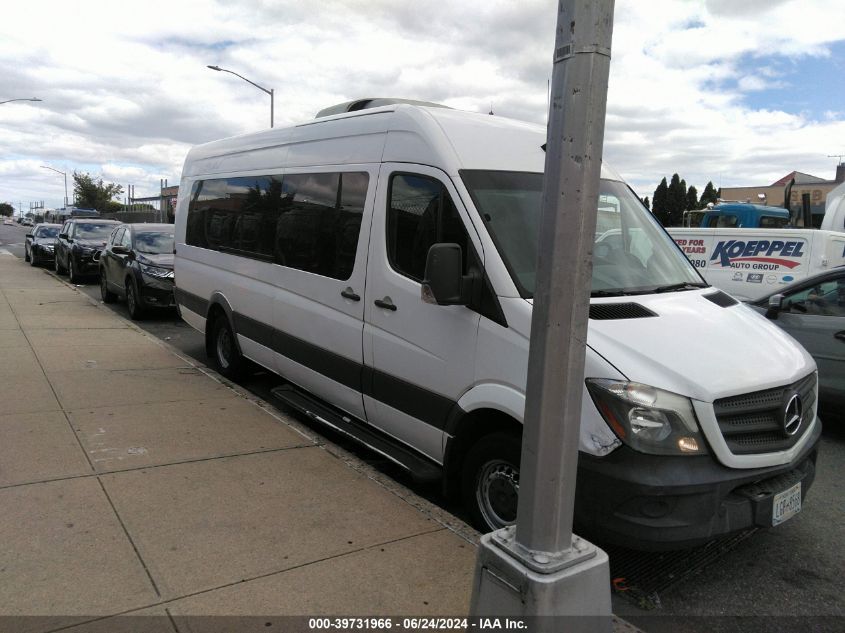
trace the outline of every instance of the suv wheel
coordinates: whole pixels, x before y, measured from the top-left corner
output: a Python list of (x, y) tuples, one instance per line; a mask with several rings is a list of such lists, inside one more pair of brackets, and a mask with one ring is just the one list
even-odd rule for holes
[(27, 262), (31, 262), (31, 259), (30, 252), (26, 247), (25, 249), (25, 254), (24, 261)]
[(104, 303), (109, 304), (113, 303), (116, 299), (116, 295), (108, 289), (108, 283), (105, 272), (101, 267), (100, 272), (100, 287), (101, 297)]
[(81, 278), (77, 273), (74, 267), (73, 258), (69, 255), (67, 266), (67, 270), (70, 282), (75, 284), (80, 282)]
[(140, 320), (143, 316), (143, 310), (135, 283), (131, 280), (127, 280), (126, 285), (126, 301), (130, 317), (134, 320)]
[(462, 478), (462, 495), (464, 504), (477, 528), (484, 533), (496, 530), (516, 522), (518, 501), (521, 448), (521, 439), (514, 433), (497, 432), (482, 438), (468, 452), (464, 464)]
[(217, 371), (227, 378), (234, 380), (241, 376), (246, 366), (246, 360), (239, 352), (234, 334), (226, 316), (221, 314), (213, 321), (211, 335), (211, 354)]
[(67, 272), (65, 268), (61, 266), (59, 256), (57, 252), (55, 255), (54, 268), (57, 275), (63, 275)]

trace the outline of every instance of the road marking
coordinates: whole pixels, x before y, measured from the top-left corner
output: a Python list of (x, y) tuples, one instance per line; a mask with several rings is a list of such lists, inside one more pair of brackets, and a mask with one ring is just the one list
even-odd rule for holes
[(0, 255), (6, 255), (13, 256), (13, 254), (7, 250), (5, 249), (0, 248)]

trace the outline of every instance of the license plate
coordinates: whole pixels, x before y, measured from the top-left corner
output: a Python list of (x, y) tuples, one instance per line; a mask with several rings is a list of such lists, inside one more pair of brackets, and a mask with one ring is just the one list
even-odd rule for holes
[(772, 525), (776, 526), (786, 521), (801, 511), (801, 482), (799, 482), (786, 490), (775, 495), (773, 499)]

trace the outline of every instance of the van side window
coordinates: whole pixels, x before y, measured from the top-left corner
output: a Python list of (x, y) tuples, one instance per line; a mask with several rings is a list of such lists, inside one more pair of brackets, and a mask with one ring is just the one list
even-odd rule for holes
[(186, 237), (186, 244), (269, 262), (341, 280), (349, 279), (353, 270), (369, 178), (368, 173), (321, 173), (255, 176), (205, 180), (194, 184), (188, 213)]
[(423, 281), (428, 250), (434, 243), (456, 243), (461, 246), (464, 257), (464, 275), (467, 271), (468, 253), (468, 237), (464, 226), (444, 185), (435, 179), (424, 176), (409, 174), (396, 174), (391, 177), (387, 218), (387, 247), (390, 264), (398, 272), (417, 281)]

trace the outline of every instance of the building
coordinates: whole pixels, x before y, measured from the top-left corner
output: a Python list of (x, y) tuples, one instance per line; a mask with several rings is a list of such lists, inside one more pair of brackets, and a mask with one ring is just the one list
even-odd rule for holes
[[(802, 208), (802, 199), (804, 194), (810, 194), (810, 208), (813, 215), (813, 225), (819, 227), (824, 213), (828, 193), (838, 185), (845, 181), (845, 163), (840, 163), (836, 169), (836, 175), (834, 180), (827, 180), (808, 174), (796, 171), (791, 172), (770, 185), (735, 187), (726, 187), (721, 189), (721, 198), (725, 200), (753, 202), (789, 208), (795, 224), (803, 227)], [(788, 207), (785, 203), (786, 190), (793, 179)]]

